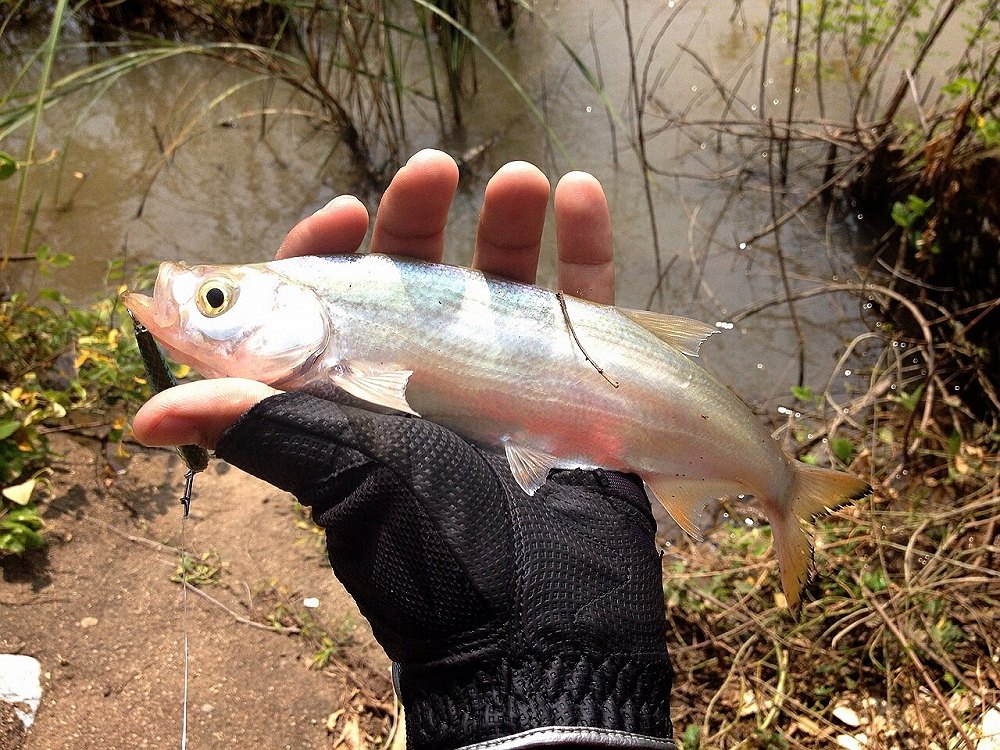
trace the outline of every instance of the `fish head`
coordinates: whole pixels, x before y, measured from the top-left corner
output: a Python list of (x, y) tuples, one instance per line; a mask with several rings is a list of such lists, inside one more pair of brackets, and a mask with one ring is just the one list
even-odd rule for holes
[(189, 365), (205, 377), (244, 377), (270, 384), (277, 384), (307, 367), (325, 350), (329, 336), (328, 319), (323, 305), (311, 290), (264, 266), (190, 266), (166, 261), (160, 265), (152, 296), (131, 292), (122, 293), (122, 301), (137, 321), (148, 329), (175, 361)]

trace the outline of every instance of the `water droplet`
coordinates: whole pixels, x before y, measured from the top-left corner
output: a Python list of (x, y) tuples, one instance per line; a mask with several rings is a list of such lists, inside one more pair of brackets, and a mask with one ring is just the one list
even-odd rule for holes
[(863, 305), (863, 309), (868, 310), (868, 309), (872, 309), (873, 305), (869, 302), (870, 303), (866, 303)]
[(754, 520), (748, 517), (744, 519), (744, 521), (745, 525), (749, 527), (754, 525)]
[(797, 411), (794, 413), (794, 417), (797, 419), (798, 419), (802, 417), (802, 413)]
[(746, 242), (740, 242), (738, 246), (740, 250), (746, 250), (748, 246)]
[(692, 84), (691, 89), (693, 92), (697, 92), (698, 88), (697, 85), (693, 85)]
[(737, 496), (738, 499), (742, 500), (746, 498), (746, 494), (744, 493), (739, 493)]
[(675, 7), (675, 0), (669, 0), (668, 4), (668, 8), (672, 8)]
[(858, 213), (856, 218), (859, 220), (863, 220), (864, 219), (864, 215), (862, 213)]
[(852, 370), (850, 369), (845, 369), (844, 374), (844, 375), (848, 377), (852, 375)]
[(774, 105), (778, 105), (780, 102), (778, 101), (780, 100), (776, 98), (772, 100), (772, 104)]
[(962, 388), (958, 385), (954, 386), (954, 391), (958, 392)]
[(768, 152), (767, 151), (763, 151), (761, 154), (761, 156), (765, 158), (768, 156)]
[(700, 149), (703, 150), (704, 150), (707, 148), (707, 144), (705, 143), (701, 143), (700, 145)]
[(795, 88), (794, 86), (794, 91), (795, 93), (799, 93), (801, 92), (801, 88), (796, 86)]
[(758, 370), (762, 370), (764, 366), (763, 365), (762, 363), (757, 363), (756, 367)]
[(768, 78), (767, 80), (767, 84), (769, 85), (774, 83), (774, 79), (772, 78)]
[(757, 109), (757, 104), (756, 106), (755, 104), (750, 106), (750, 110), (752, 111), (756, 111)]
[(723, 512), (722, 517), (728, 519), (730, 516), (731, 515), (727, 512)]
[(587, 107), (586, 105), (586, 111), (588, 114), (592, 112), (592, 106), (588, 105)]

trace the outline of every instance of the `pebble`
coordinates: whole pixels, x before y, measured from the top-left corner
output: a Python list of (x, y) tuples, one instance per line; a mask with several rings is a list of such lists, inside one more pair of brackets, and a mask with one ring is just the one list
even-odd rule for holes
[(0, 654), (0, 700), (13, 704), (16, 715), (26, 730), (31, 727), (42, 696), (42, 690), (40, 682), (41, 670), (39, 662), (32, 657), (18, 654)]

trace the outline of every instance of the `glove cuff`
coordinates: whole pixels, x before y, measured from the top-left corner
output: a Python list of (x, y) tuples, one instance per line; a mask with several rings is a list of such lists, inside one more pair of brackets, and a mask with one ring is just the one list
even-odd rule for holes
[(611, 747), (673, 748), (669, 706), (672, 672), (665, 649), (657, 654), (613, 654), (600, 658), (590, 654), (565, 652), (553, 657), (530, 655), (516, 659), (504, 658), (485, 666), (481, 658), (465, 663), (453, 661), (399, 666), (396, 672), (398, 694), (406, 712), (408, 750), (446, 750), (454, 748), (516, 748), (559, 743), (569, 743)]
[(461, 750), (527, 750), (531, 748), (570, 745), (628, 750), (677, 750), (676, 744), (669, 738), (652, 737), (616, 730), (587, 727), (543, 727), (512, 735), (464, 746)]

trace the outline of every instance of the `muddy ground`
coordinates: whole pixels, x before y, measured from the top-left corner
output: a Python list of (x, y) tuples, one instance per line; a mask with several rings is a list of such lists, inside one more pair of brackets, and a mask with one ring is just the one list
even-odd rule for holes
[[(49, 544), (44, 552), (0, 561), (0, 653), (30, 654), (41, 662), (43, 697), (35, 722), (25, 738), (0, 728), (0, 749), (49, 750), (95, 748), (176, 748), (181, 746), (183, 690), (183, 587), (173, 579), (179, 571), (182, 514), (178, 500), (185, 468), (171, 451), (135, 452), (124, 475), (110, 476), (98, 443), (57, 434), (52, 445), (66, 457), (53, 479), (54, 496), (45, 513)], [(329, 570), (319, 536), (291, 497), (217, 460), (197, 479), (191, 514), (184, 527), (184, 545), (195, 557), (189, 575), (212, 600), (189, 589), (187, 598), (190, 663), (187, 742), (189, 748), (354, 748), (385, 744), (396, 722), (387, 661), (351, 600)], [(330, 657), (323, 668), (312, 663), (317, 658)], [(305, 606), (308, 598), (318, 599), (318, 607)]]

